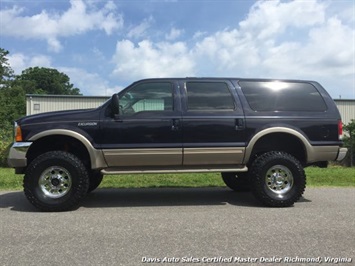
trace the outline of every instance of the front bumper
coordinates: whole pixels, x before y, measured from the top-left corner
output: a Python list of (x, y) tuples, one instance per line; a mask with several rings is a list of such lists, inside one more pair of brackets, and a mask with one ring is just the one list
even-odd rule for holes
[(336, 161), (340, 161), (344, 159), (347, 153), (348, 149), (346, 148), (339, 148), (338, 154), (336, 160)]
[(10, 167), (17, 168), (22, 168), (27, 166), (27, 160), (26, 155), (28, 150), (32, 143), (33, 142), (15, 142), (10, 149), (7, 162)]

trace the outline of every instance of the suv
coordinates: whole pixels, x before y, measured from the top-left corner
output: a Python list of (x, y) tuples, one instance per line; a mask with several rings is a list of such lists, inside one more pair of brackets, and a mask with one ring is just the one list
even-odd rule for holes
[(96, 109), (53, 112), (24, 117), (15, 122), (15, 141), (10, 150), (8, 164), (15, 168), (17, 174), (24, 174), (24, 191), (27, 198), (34, 206), (43, 211), (61, 211), (73, 209), (87, 193), (98, 187), (104, 175), (130, 173), (154, 173), (221, 172), (225, 184), (233, 190), (250, 190), (265, 206), (284, 207), (293, 205), (303, 194), (306, 183), (304, 167), (314, 165), (326, 167), (327, 161), (342, 160), (348, 150), (341, 147), (342, 124), (339, 112), (334, 102), (321, 85), (313, 81), (228, 78), (167, 78), (140, 80), (127, 87)]

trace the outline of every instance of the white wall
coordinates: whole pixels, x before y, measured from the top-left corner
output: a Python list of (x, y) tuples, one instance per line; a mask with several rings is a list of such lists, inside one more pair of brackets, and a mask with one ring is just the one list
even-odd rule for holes
[(96, 108), (108, 99), (110, 97), (92, 96), (71, 96), (41, 95), (26, 95), (26, 115), (38, 114), (39, 113), (47, 112), (64, 110), (83, 109)]

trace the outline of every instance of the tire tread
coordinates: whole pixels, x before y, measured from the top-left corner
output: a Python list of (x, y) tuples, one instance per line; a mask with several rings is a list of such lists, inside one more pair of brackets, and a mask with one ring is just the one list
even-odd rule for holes
[[(291, 206), (300, 199), (305, 190), (306, 184), (306, 176), (303, 167), (299, 161), (293, 156), (285, 152), (277, 151), (272, 151), (263, 154), (256, 158), (251, 167), (251, 175), (252, 191), (256, 198), (265, 205), (271, 207), (287, 207)], [(278, 161), (281, 163), (279, 164), (285, 163), (291, 165), (293, 169), (294, 180), (294, 184), (292, 189), (289, 193), (288, 197), (284, 199), (274, 197), (270, 197), (266, 192), (265, 181), (265, 177), (262, 173), (266, 170), (264, 168), (268, 165)]]

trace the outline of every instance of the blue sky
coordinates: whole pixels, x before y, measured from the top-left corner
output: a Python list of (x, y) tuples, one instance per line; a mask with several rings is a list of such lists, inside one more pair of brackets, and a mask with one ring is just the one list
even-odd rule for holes
[(55, 68), (69, 76), (72, 82), (85, 95), (110, 95), (139, 79), (157, 77), (216, 76), (299, 79), (307, 79), (319, 81), (328, 91), (333, 98), (355, 98), (355, 0), (325, 1), (313, 0), (280, 1), (218, 0), (148, 0), (144, 1), (64, 0), (45, 1), (41, 0), (0, 0), (0, 46), (10, 52), (9, 59), (10, 64), (17, 74), (29, 67), (39, 66)]

